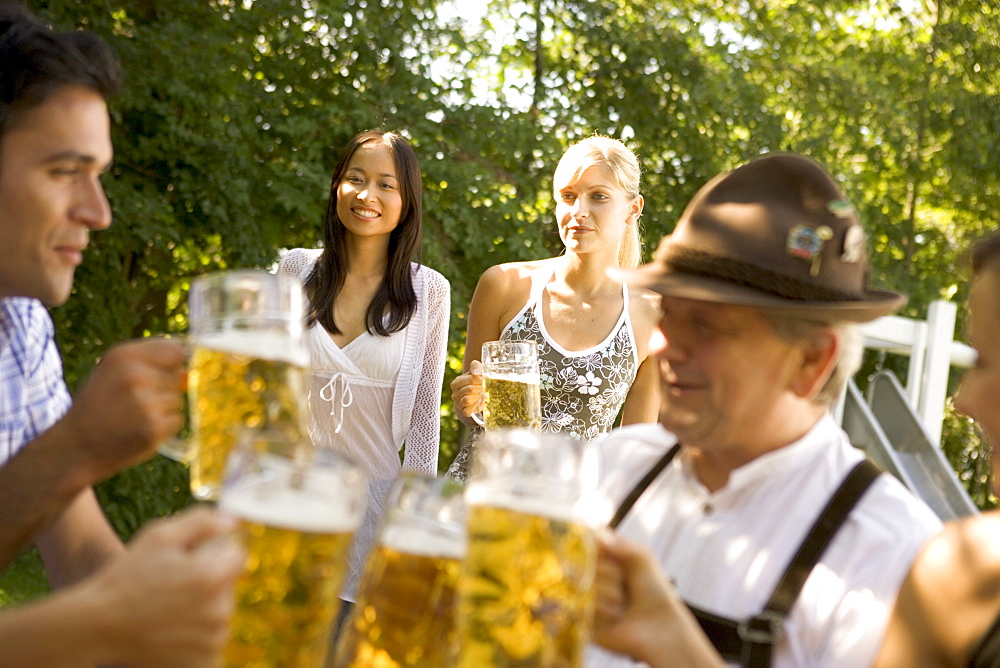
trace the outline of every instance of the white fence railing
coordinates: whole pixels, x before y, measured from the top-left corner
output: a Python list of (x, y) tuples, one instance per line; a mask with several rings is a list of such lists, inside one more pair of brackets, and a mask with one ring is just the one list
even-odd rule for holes
[(975, 352), (970, 346), (954, 340), (957, 306), (951, 302), (939, 300), (929, 304), (927, 321), (895, 316), (887, 316), (861, 326), (867, 348), (908, 356), (910, 361), (905, 388), (911, 403), (922, 420), (933, 443), (940, 443), (945, 404), (951, 367), (967, 368), (975, 362)]

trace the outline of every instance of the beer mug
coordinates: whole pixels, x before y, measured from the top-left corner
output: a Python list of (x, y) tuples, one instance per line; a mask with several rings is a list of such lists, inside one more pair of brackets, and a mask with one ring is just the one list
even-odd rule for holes
[(582, 664), (592, 616), (596, 553), (594, 534), (586, 516), (587, 504), (597, 484), (597, 456), (590, 444), (560, 435), (523, 429), (485, 431), (466, 490), (468, 547), (459, 586), (458, 616), (460, 651), (459, 667), (474, 668), (497, 666), (577, 667)]
[(189, 336), (190, 356), (188, 385), (191, 437), (188, 458), (192, 495), (201, 500), (216, 499), (226, 461), (239, 433), (247, 429), (285, 432), (285, 438), (293, 441), (306, 432), (307, 408), (306, 369), (309, 357), (303, 340), (305, 300), (301, 284), (296, 278), (255, 270), (236, 270), (203, 275), (192, 280), (189, 298)]
[(232, 452), (219, 502), (220, 511), (239, 519), (239, 532), (247, 552), (246, 566), (235, 587), (236, 608), (231, 624), (230, 637), (224, 652), (224, 664), (229, 667), (266, 666), (322, 666), (328, 649), (331, 626), (339, 603), (338, 594), (344, 574), (350, 543), (363, 515), (366, 498), (366, 476), (362, 467), (345, 455), (331, 450), (315, 450), (267, 433), (247, 432), (250, 437)]
[(492, 341), (484, 343), (482, 349), (484, 407), (482, 414), (474, 414), (473, 418), (487, 430), (504, 427), (521, 427), (539, 429), (541, 424), (540, 379), (537, 345), (534, 340), (517, 341)]
[(449, 479), (432, 477), (405, 471), (398, 478), (389, 494), (376, 546), (369, 555), (359, 587), (356, 602), (341, 634), (333, 664), (337, 668), (361, 668), (375, 665), (432, 668), (455, 665), (458, 647), (454, 606), (461, 562), (465, 553), (465, 508), (461, 485)]

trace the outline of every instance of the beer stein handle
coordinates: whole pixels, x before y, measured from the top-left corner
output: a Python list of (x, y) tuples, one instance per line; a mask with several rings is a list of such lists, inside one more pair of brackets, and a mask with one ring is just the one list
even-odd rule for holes
[(164, 441), (158, 448), (158, 453), (172, 460), (185, 464), (189, 464), (193, 460), (195, 447), (192, 439), (175, 436)]
[[(478, 377), (480, 385), (484, 382), (483, 374), (485, 369), (485, 363), (481, 361), (473, 361), (470, 371), (474, 378)], [(482, 409), (469, 415), (480, 427), (485, 428), (484, 413)], [(487, 359), (487, 344), (484, 344), (483, 355), (482, 359)]]
[[(168, 458), (181, 463), (188, 464), (195, 457), (195, 445), (192, 438), (177, 435), (165, 440), (158, 448), (158, 453)], [(185, 368), (189, 368), (192, 350), (190, 338), (186, 335), (168, 334), (160, 334), (155, 337), (172, 340), (183, 347), (185, 355)], [(179, 431), (184, 432), (189, 429), (190, 421), (190, 414), (188, 408), (188, 395), (186, 385), (183, 395), (183, 411), (184, 423)]]

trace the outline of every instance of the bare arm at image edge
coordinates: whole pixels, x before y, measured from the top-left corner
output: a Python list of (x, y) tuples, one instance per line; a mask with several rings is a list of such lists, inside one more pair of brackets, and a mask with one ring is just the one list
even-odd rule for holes
[(77, 580), (120, 549), (112, 545), (117, 538), (105, 519), (89, 486), (153, 455), (158, 444), (181, 428), (184, 351), (178, 344), (164, 340), (144, 340), (123, 343), (109, 349), (77, 396), (67, 415), (24, 447), (0, 469), (0, 567), (6, 566), (19, 552), (38, 536), (47, 570), (54, 573), (54, 584), (59, 585)]
[(206, 509), (198, 508), (155, 523), (141, 532), (125, 552), (86, 580), (33, 604), (0, 612), (0, 665), (54, 668), (101, 664), (126, 664), (159, 668), (174, 667), (197, 668), (219, 665), (234, 605), (232, 585), (242, 571), (245, 555), (236, 541), (231, 538), (232, 522)]

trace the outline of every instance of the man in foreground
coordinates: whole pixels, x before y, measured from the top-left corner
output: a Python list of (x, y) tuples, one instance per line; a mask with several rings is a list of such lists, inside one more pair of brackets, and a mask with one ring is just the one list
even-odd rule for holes
[(65, 385), (51, 321), (45, 307), (58, 306), (69, 298), (76, 266), (81, 264), (91, 231), (108, 228), (112, 215), (99, 178), (111, 163), (110, 123), (105, 98), (116, 92), (121, 76), (114, 54), (98, 37), (81, 32), (53, 32), (15, 5), (7, 3), (0, 21), (0, 325), (0, 512), (0, 564), (4, 565), (33, 537), (45, 561), (52, 583), (57, 586), (78, 580), (121, 551), (121, 544), (101, 512), (90, 485), (154, 454), (157, 444), (180, 428), (185, 355), (178, 345), (167, 341), (131, 342), (109, 350), (73, 402)]
[(0, 566), (4, 566), (30, 541), (37, 543), (53, 586), (72, 585), (47, 600), (0, 614), (0, 665), (72, 665), (127, 662), (148, 665), (212, 665), (224, 640), (232, 604), (230, 588), (242, 565), (240, 549), (223, 538), (231, 532), (229, 523), (203, 510), (168, 520), (144, 533), (127, 552), (102, 514), (90, 485), (154, 454), (157, 444), (180, 429), (184, 369), (184, 350), (169, 341), (129, 342), (109, 350), (72, 403), (65, 385), (47, 307), (66, 302), (91, 231), (109, 227), (112, 215), (99, 178), (111, 162), (110, 122), (105, 99), (117, 90), (121, 71), (112, 52), (102, 40), (86, 32), (54, 32), (17, 4), (0, 1), (0, 464)]

